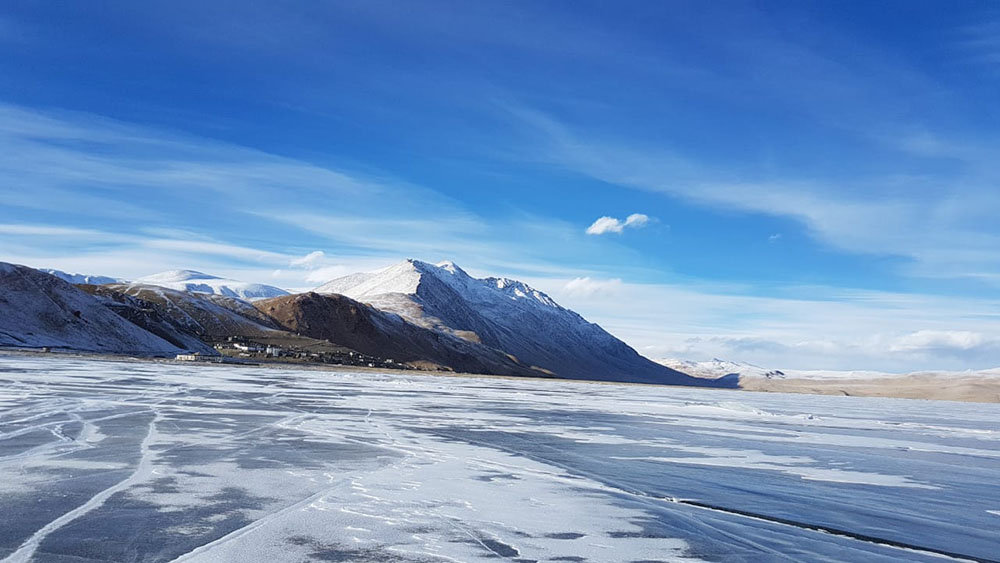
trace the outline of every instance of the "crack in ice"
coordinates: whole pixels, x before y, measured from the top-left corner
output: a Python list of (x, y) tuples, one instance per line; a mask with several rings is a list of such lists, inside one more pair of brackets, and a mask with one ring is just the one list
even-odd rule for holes
[(14, 552), (4, 559), (0, 563), (25, 563), (32, 559), (41, 542), (52, 533), (69, 523), (103, 505), (111, 496), (130, 487), (134, 484), (150, 476), (153, 468), (152, 463), (155, 455), (149, 447), (156, 435), (156, 424), (160, 417), (160, 413), (155, 413), (154, 418), (150, 421), (147, 433), (140, 445), (140, 459), (133, 473), (123, 480), (116, 484), (103, 490), (89, 499), (81, 505), (50, 522), (38, 530)]

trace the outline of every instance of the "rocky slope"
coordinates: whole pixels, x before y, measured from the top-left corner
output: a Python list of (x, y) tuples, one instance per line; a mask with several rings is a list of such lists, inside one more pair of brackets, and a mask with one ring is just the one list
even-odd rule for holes
[(152, 285), (134, 283), (83, 287), (88, 291), (121, 305), (135, 305), (154, 310), (159, 317), (168, 321), (178, 330), (193, 335), (202, 340), (215, 341), (237, 336), (252, 338), (269, 336), (281, 330), (274, 322), (246, 302), (217, 295), (185, 292)]
[(168, 315), (158, 304), (128, 295), (109, 286), (88, 284), (79, 284), (78, 288), (98, 299), (105, 307), (126, 320), (182, 349), (206, 355), (217, 355), (217, 352), (196, 333), (186, 326), (178, 323)]
[(418, 325), (501, 350), (516, 357), (521, 363), (549, 371), (561, 377), (584, 379), (654, 383), (733, 386), (730, 381), (711, 381), (692, 377), (646, 359), (624, 343), (574, 312), (560, 306), (545, 294), (520, 282), (505, 278), (475, 279), (451, 262), (434, 265), (414, 260), (407, 260), (376, 273), (351, 275), (331, 281), (315, 289), (317, 293), (340, 294), (368, 303), (381, 310), (395, 313)]
[(105, 307), (101, 301), (59, 278), (29, 267), (0, 263), (0, 345), (23, 347), (48, 347), (97, 352), (168, 355), (183, 351), (180, 347), (128, 321)]

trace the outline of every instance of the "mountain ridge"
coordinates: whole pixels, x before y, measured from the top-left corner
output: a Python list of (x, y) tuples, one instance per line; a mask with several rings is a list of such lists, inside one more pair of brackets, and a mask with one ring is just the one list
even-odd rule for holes
[(52, 275), (72, 284), (94, 284), (99, 285), (113, 283), (125, 283), (127, 280), (107, 276), (72, 273), (68, 273), (64, 271), (55, 269), (44, 269), (38, 268), (39, 271)]
[(525, 364), (547, 370), (564, 378), (703, 385), (712, 384), (708, 380), (695, 378), (642, 357), (634, 349), (576, 313), (559, 305), (546, 294), (523, 283), (507, 278), (474, 278), (452, 262), (434, 264), (408, 259), (373, 273), (349, 275), (329, 281), (313, 290), (321, 294), (337, 293), (399, 315), (416, 324), (451, 334), (507, 352)]
[(211, 294), (241, 299), (249, 301), (286, 295), (290, 292), (277, 287), (263, 284), (242, 281), (216, 276), (193, 270), (168, 270), (136, 279), (132, 283), (140, 285), (153, 285), (175, 290), (186, 291), (194, 293)]
[[(733, 378), (700, 379), (650, 361), (613, 335), (524, 282), (504, 277), (474, 278), (453, 262), (430, 263), (409, 259), (375, 272), (354, 274), (329, 281), (314, 292), (291, 294), (273, 287), (282, 294), (268, 298), (233, 290), (260, 287), (191, 270), (171, 270), (126, 283), (72, 285), (45, 272), (24, 267), (36, 281), (29, 295), (12, 306), (24, 315), (57, 319), (44, 327), (53, 339), (29, 339), (8, 335), (0, 344), (33, 346), (62, 345), (87, 350), (132, 351), (163, 355), (186, 350), (214, 355), (213, 345), (232, 341), (284, 342), (295, 348), (315, 350), (330, 345), (424, 369), (444, 369), (474, 373), (640, 383), (734, 387)], [(86, 316), (105, 320), (92, 334), (81, 333), (60, 341), (58, 329), (86, 310)], [(81, 309), (32, 312), (64, 294), (84, 304)], [(0, 298), (19, 287), (13, 278), (0, 282)], [(18, 323), (9, 323), (8, 333), (18, 333)]]

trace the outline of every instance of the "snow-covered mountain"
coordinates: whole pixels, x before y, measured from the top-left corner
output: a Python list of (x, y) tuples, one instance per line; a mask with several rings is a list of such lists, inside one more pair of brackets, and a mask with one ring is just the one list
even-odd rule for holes
[(68, 273), (60, 270), (50, 269), (40, 269), (38, 270), (59, 278), (72, 284), (86, 284), (99, 285), (115, 283), (123, 283), (127, 280), (105, 276), (90, 275), (75, 273)]
[(744, 377), (783, 378), (787, 375), (783, 371), (763, 368), (749, 363), (730, 361), (716, 358), (710, 361), (700, 362), (668, 358), (655, 360), (656, 362), (676, 370), (696, 377), (707, 378), (716, 378), (734, 374)]
[(0, 346), (65, 348), (75, 350), (117, 353), (132, 353), (162, 355), (179, 353), (182, 349), (119, 316), (104, 306), (101, 301), (58, 277), (24, 266), (0, 263)]
[(137, 279), (134, 283), (146, 285), (154, 285), (180, 291), (219, 295), (251, 301), (255, 300), (288, 295), (288, 291), (272, 286), (245, 282), (214, 276), (191, 270), (171, 270)]
[(524, 364), (545, 369), (561, 377), (620, 381), (706, 385), (707, 380), (690, 377), (644, 358), (627, 345), (573, 311), (561, 307), (547, 295), (521, 282), (505, 278), (475, 279), (450, 261), (435, 265), (410, 259), (374, 273), (355, 274), (333, 280), (317, 288), (316, 293), (339, 294), (370, 304), (379, 309), (395, 313), (419, 325), (445, 332), (506, 352)]

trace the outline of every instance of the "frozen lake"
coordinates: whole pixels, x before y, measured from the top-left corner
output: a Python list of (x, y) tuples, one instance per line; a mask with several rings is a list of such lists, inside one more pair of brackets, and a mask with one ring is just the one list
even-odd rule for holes
[(350, 561), (354, 562), (521, 561), (923, 561), (1000, 559), (1000, 409), (998, 405), (550, 382), (138, 363), (0, 355), (0, 559), (7, 561), (82, 562), (101, 561)]

